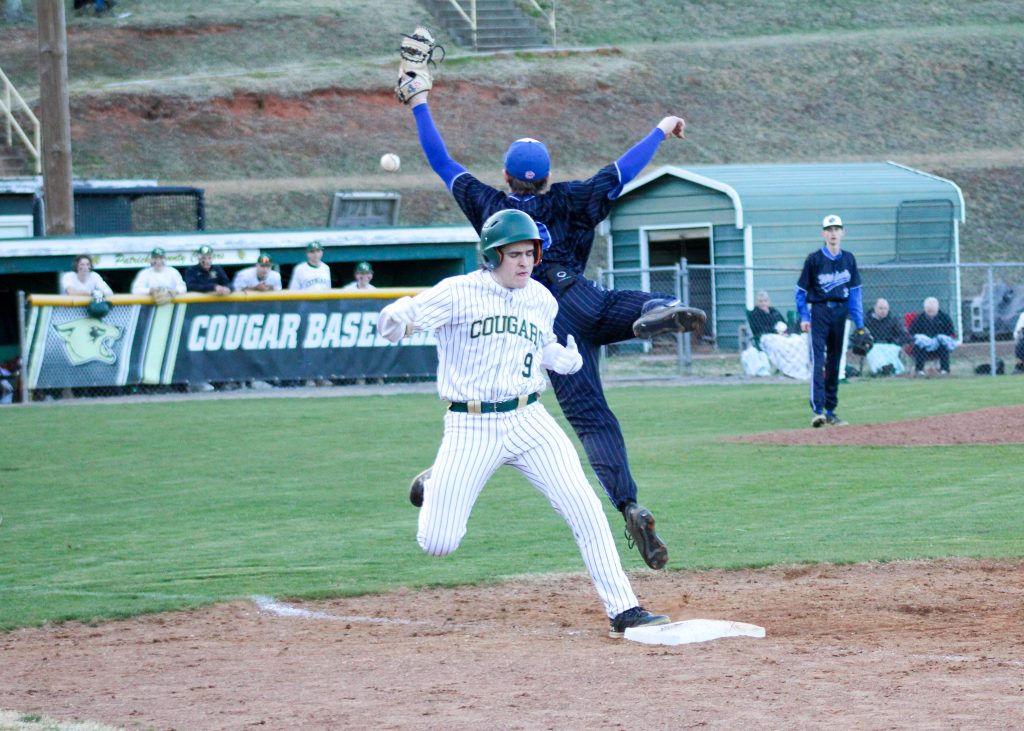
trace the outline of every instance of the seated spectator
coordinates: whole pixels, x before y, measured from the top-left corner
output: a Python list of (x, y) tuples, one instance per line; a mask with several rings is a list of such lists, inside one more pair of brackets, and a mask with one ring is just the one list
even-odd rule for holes
[(777, 309), (771, 306), (769, 295), (765, 291), (757, 292), (755, 308), (748, 313), (751, 331), (760, 350), (766, 354), (771, 365), (784, 375), (800, 380), (808, 380), (810, 376), (810, 356), (808, 335), (804, 332), (797, 335), (790, 333), (785, 319)]
[(755, 342), (759, 341), (760, 337), (767, 333), (776, 333), (776, 324), (780, 322), (785, 323), (785, 319), (781, 313), (771, 305), (770, 297), (766, 291), (762, 290), (756, 294), (755, 308), (748, 312), (748, 319)]
[(351, 290), (355, 289), (364, 290), (372, 290), (376, 288), (371, 283), (374, 272), (369, 262), (364, 261), (357, 264), (354, 270), (354, 281), (347, 284), (341, 289), (346, 290)]
[(105, 296), (111, 296), (113, 292), (100, 275), (92, 270), (93, 263), (91, 257), (85, 254), (80, 254), (73, 259), (73, 270), (63, 274), (61, 280), (61, 292), (66, 295), (81, 296), (91, 296), (95, 290), (99, 290)]
[(307, 262), (296, 265), (293, 270), (289, 285), (289, 290), (310, 290), (315, 291), (330, 290), (332, 285), (331, 280), (331, 273), (328, 265), (322, 262), (323, 248), (321, 242), (315, 241), (307, 245), (306, 255)]
[(20, 372), (20, 356), (16, 356), (10, 360), (0, 363), (0, 404), (12, 404), (17, 398), (16, 394)]
[(957, 346), (953, 324), (949, 316), (940, 310), (937, 298), (929, 297), (924, 300), (923, 309), (912, 321), (909, 332), (913, 340), (913, 353), (916, 375), (924, 375), (924, 364), (928, 358), (938, 356), (940, 363), (940, 372), (943, 376), (949, 373), (950, 365), (949, 355)]
[(161, 292), (165, 292), (172, 296), (186, 292), (186, 284), (177, 269), (166, 265), (166, 254), (163, 248), (157, 247), (152, 250), (150, 256), (151, 266), (140, 270), (137, 274), (131, 286), (131, 293), (137, 295), (149, 295), (159, 300), (163, 298)]
[(866, 356), (867, 365), (873, 375), (897, 375), (903, 373), (905, 369), (900, 358), (902, 347), (912, 341), (901, 321), (891, 313), (888, 301), (883, 298), (878, 298), (873, 308), (865, 318), (865, 326), (874, 340), (874, 345)]
[(226, 295), (231, 293), (230, 282), (226, 273), (221, 266), (212, 264), (213, 250), (209, 245), (203, 245), (196, 251), (197, 263), (187, 269), (184, 278), (188, 291), (220, 295)]
[(262, 254), (258, 257), (256, 266), (246, 268), (237, 272), (233, 281), (233, 287), (235, 291), (277, 291), (282, 289), (282, 279), (280, 273), (274, 270), (272, 258), (266, 254)]
[(1022, 311), (1015, 325), (1013, 335), (1015, 343), (1015, 354), (1017, 361), (1014, 370), (1015, 373), (1024, 373), (1024, 311)]

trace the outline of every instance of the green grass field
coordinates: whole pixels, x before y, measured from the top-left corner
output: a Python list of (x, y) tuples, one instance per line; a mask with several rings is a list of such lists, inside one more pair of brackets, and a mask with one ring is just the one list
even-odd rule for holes
[[(483, 492), (460, 550), (444, 560), (423, 555), (415, 542), (416, 510), (406, 502), (409, 478), (431, 462), (439, 440), (443, 407), (431, 394), (43, 405), (5, 410), (0, 459), (0, 629), (71, 619), (91, 620), (194, 606), (259, 594), (280, 597), (323, 597), (386, 591), (397, 587), (486, 582), (518, 574), (583, 571), (581, 560), (565, 525), (531, 486), (512, 470), (501, 470)], [(1019, 445), (910, 448), (785, 447), (721, 442), (722, 436), (807, 426), (805, 385), (752, 385), (613, 388), (608, 395), (624, 426), (642, 499), (659, 517), (659, 531), (672, 550), (670, 569), (755, 566), (800, 562), (847, 562), (945, 556), (1024, 557), (1020, 525), (1024, 496), (1019, 487), (1023, 458)], [(857, 382), (842, 387), (842, 415), (853, 423), (881, 422), (1024, 401), (1024, 389), (1007, 392), (1008, 379)], [(644, 568), (641, 559), (618, 538), (626, 569)], [(622, 519), (604, 502), (617, 536)], [(552, 394), (547, 408), (561, 416)]]

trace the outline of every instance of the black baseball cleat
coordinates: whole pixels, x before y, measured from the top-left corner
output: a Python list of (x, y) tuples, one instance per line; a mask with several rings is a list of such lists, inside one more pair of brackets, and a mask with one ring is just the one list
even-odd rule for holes
[(812, 419), (811, 424), (813, 428), (819, 428), (825, 425), (827, 420), (825, 414), (815, 414)]
[(412, 505), (418, 508), (422, 507), (424, 491), (424, 482), (430, 476), (432, 467), (424, 470), (414, 478), (410, 486), (409, 495), (409, 499)]
[(623, 511), (625, 522), (625, 532), (627, 540), (631, 548), (635, 545), (647, 565), (651, 568), (657, 570), (663, 569), (668, 560), (668, 554), (667, 547), (656, 534), (654, 517), (649, 510), (635, 503), (629, 503)]
[(622, 638), (628, 628), (635, 627), (654, 626), (668, 624), (670, 620), (669, 616), (653, 614), (639, 606), (633, 608), (620, 613), (614, 619), (610, 619), (610, 627), (608, 637), (613, 638)]
[(655, 307), (635, 321), (632, 328), (635, 336), (639, 338), (650, 339), (658, 335), (669, 333), (680, 333), (691, 332), (706, 323), (706, 313), (702, 310), (681, 305)]

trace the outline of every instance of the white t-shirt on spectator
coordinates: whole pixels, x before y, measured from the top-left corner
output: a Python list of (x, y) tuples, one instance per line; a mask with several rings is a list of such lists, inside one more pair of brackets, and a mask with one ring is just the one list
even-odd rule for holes
[(106, 283), (99, 274), (94, 271), (90, 272), (85, 282), (82, 282), (78, 277), (77, 273), (72, 270), (63, 274), (61, 280), (61, 294), (68, 294), (69, 289), (73, 290), (72, 293), (77, 295), (86, 294), (91, 295), (95, 289), (99, 289), (107, 296), (113, 295), (113, 291)]
[(279, 272), (271, 269), (267, 272), (267, 276), (265, 280), (258, 280), (258, 267), (252, 266), (241, 270), (237, 272), (233, 281), (232, 288), (236, 291), (240, 291), (258, 286), (262, 281), (270, 286), (272, 290), (282, 290), (282, 280)]
[(289, 286), (289, 290), (331, 290), (331, 277), (330, 270), (327, 264), (322, 263), (316, 268), (310, 266), (307, 261), (294, 266)]
[(131, 293), (138, 295), (148, 295), (153, 289), (160, 288), (168, 289), (179, 295), (186, 292), (186, 285), (179, 271), (171, 266), (165, 266), (158, 271), (152, 267), (147, 267), (138, 272), (131, 286)]

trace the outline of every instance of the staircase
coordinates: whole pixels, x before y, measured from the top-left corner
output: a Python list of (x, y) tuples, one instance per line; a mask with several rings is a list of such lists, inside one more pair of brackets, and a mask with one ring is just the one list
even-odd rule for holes
[(0, 131), (0, 177), (17, 177), (32, 173), (41, 174), (41, 160), (40, 125), (37, 117), (0, 67)]
[(551, 31), (540, 29), (535, 22), (522, 12), (513, 0), (475, 0), (477, 27), (475, 44), (471, 26), (452, 4), (456, 3), (472, 19), (472, 0), (420, 0), (423, 4), (446, 30), (448, 35), (460, 45), (480, 52), (550, 47), (547, 37)]
[(32, 166), (29, 162), (21, 147), (6, 146), (0, 135), (0, 178), (13, 177), (20, 177), (31, 176), (34, 172)]

